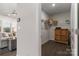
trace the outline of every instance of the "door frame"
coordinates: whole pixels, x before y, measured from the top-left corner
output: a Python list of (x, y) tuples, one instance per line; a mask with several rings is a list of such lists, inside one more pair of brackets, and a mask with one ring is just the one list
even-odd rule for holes
[(77, 47), (78, 49), (77, 44), (78, 41), (76, 31), (78, 26), (77, 25), (77, 3), (71, 3), (71, 47), (72, 53), (71, 51), (72, 55), (73, 56), (77, 56)]

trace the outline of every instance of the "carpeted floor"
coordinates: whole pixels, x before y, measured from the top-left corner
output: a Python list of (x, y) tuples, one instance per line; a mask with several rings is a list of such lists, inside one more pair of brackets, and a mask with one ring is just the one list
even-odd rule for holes
[(54, 42), (56, 41), (49, 40), (49, 41), (42, 45), (42, 56), (71, 56), (71, 51), (67, 51), (67, 45), (60, 43)]

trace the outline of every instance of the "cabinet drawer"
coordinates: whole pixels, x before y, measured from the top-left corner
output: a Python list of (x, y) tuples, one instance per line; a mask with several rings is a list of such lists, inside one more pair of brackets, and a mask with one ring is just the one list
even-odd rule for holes
[(61, 31), (60, 30), (56, 30), (55, 33), (55, 35), (60, 35)]
[(67, 41), (68, 39), (68, 37), (64, 36), (62, 36), (61, 39), (63, 41)]
[(56, 41), (57, 40), (60, 40), (60, 36), (55, 36)]
[(61, 35), (68, 35), (68, 31), (64, 30), (62, 30), (61, 33)]

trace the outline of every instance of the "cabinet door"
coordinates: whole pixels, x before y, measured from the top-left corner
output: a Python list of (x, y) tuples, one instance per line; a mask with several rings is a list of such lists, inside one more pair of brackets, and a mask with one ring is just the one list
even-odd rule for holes
[(55, 35), (59, 36), (61, 32), (61, 30), (55, 30)]

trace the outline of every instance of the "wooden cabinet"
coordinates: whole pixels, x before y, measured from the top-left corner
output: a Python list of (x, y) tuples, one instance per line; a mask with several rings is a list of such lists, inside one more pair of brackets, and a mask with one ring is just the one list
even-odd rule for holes
[(68, 43), (69, 31), (68, 29), (55, 29), (55, 41), (58, 42), (67, 44)]

